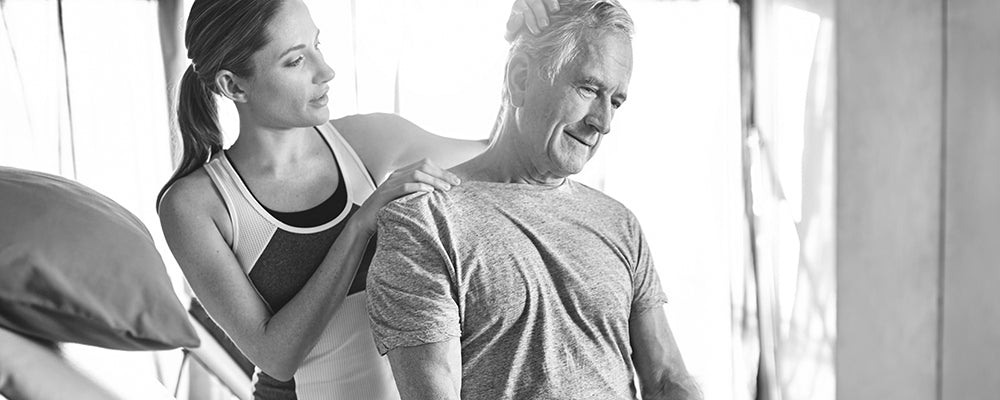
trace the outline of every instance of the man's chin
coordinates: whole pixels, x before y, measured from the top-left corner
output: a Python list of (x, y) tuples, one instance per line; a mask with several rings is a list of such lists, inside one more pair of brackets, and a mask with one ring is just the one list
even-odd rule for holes
[(580, 163), (567, 163), (561, 164), (561, 173), (558, 175), (561, 175), (561, 178), (566, 178), (580, 173), (585, 168), (586, 162)]

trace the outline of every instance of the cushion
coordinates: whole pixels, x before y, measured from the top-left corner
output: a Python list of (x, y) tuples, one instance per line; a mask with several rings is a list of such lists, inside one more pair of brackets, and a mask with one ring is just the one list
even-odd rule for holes
[(161, 258), (147, 229), (134, 215), (110, 199), (79, 183), (60, 177), (32, 171), (0, 167), (0, 326), (27, 336), (55, 342), (70, 342), (123, 350), (159, 350), (180, 347), (196, 347), (199, 341), (172, 287)]

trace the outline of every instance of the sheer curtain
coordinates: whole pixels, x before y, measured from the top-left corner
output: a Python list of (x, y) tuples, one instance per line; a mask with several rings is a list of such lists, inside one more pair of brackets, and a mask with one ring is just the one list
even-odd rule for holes
[(833, 0), (760, 0), (754, 2), (754, 63), (755, 77), (750, 141), (753, 211), (755, 221), (757, 260), (756, 276), (759, 301), (762, 366), (761, 375), (767, 377), (761, 398), (792, 400), (822, 400), (835, 398), (834, 354), (836, 335), (836, 318), (834, 120), (835, 114), (834, 89)]
[[(162, 238), (153, 202), (160, 185), (168, 178), (171, 169), (168, 136), (163, 66), (158, 43), (156, 2), (129, 0), (46, 1), (32, 0), (4, 0), (0, 5), (0, 165), (41, 171), (74, 179), (109, 197), (128, 209), (144, 222), (165, 259), (169, 254)], [(121, 352), (75, 345), (65, 345), (65, 354), (96, 378), (119, 388), (134, 382), (156, 381), (163, 371), (155, 356), (173, 352)], [(180, 287), (180, 275), (173, 271), (175, 286)]]

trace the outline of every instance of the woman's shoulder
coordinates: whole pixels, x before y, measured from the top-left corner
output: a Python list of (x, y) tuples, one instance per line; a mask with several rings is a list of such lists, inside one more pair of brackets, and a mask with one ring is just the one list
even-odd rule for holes
[(219, 192), (205, 168), (199, 168), (174, 182), (164, 194), (158, 208), (161, 221), (172, 220), (174, 224), (184, 229), (189, 229), (206, 221), (211, 221), (228, 245), (232, 245), (232, 227), (229, 221), (228, 210)]
[(198, 168), (187, 175), (176, 180), (164, 193), (159, 206), (161, 213), (168, 211), (178, 212), (182, 210), (186, 212), (195, 212), (199, 211), (208, 212), (217, 205), (222, 205), (216, 189), (210, 177), (204, 168)]

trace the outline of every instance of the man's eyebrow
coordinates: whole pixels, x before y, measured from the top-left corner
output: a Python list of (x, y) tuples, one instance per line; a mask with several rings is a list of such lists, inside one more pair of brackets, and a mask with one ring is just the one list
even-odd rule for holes
[(605, 87), (604, 83), (596, 77), (590, 76), (585, 76), (577, 81), (577, 84), (582, 85), (588, 85), (595, 86), (599, 88), (604, 89)]
[[(587, 85), (594, 86), (602, 90), (606, 90), (607, 88), (603, 81), (595, 77), (591, 76), (585, 76), (577, 81), (577, 85)], [(616, 93), (611, 96), (623, 102), (627, 99), (627, 93)]]
[[(278, 58), (280, 59), (284, 57), (286, 55), (293, 51), (298, 50), (305, 48), (305, 44), (300, 44), (289, 48), (284, 51)], [(317, 29), (315, 37), (318, 39), (318, 38), (320, 31), (321, 30)]]

